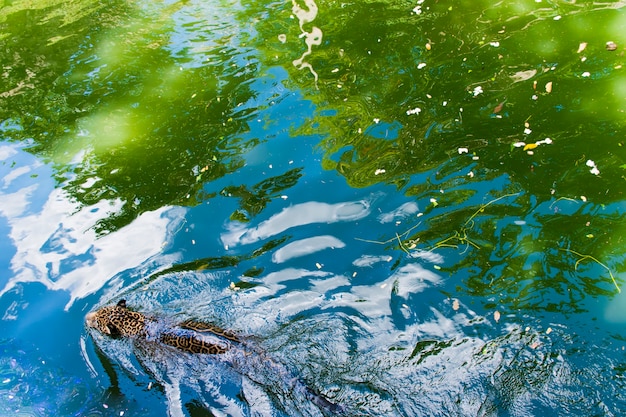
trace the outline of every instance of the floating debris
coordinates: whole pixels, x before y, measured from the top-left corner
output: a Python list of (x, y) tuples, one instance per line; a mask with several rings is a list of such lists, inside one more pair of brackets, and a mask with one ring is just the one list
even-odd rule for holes
[(609, 51), (615, 51), (618, 47), (616, 43), (612, 41), (608, 41), (605, 46), (608, 52)]
[(462, 147), (458, 148), (458, 153), (461, 154), (468, 153), (468, 148), (467, 148)]
[(493, 110), (493, 114), (496, 114), (501, 112), (504, 107), (506, 100), (504, 100), (496, 106)]
[(552, 144), (552, 141), (553, 142), (551, 138), (548, 137), (542, 140), (541, 140), (534, 143), (525, 144), (522, 142), (518, 142), (513, 146), (519, 147), (524, 146), (523, 151), (528, 151), (534, 149), (543, 144)]
[(597, 167), (597, 166), (593, 160), (587, 160), (586, 165), (591, 168), (589, 172), (595, 175), (599, 175), (600, 173), (600, 172)]
[(417, 107), (416, 108), (407, 110), (406, 113), (408, 115), (416, 114), (416, 115), (420, 113), (421, 112), (421, 108)]
[(550, 93), (552, 92), (552, 88), (553, 84), (551, 80), (550, 82), (546, 83), (545, 87), (545, 91), (548, 93)]
[(582, 52), (586, 49), (587, 45), (587, 42), (581, 42), (577, 51), (577, 53), (581, 53)]
[(422, 12), (422, 7), (421, 5), (423, 4), (424, 0), (418, 0), (417, 5), (417, 6), (412, 9), (412, 12), (417, 15), (420, 15)]
[(584, 72), (580, 75), (583, 77), (590, 77), (591, 73), (590, 75), (590, 72), (586, 72), (588, 71)]
[(501, 316), (500, 312), (496, 310), (497, 311), (495, 311), (493, 316), (495, 321), (497, 322), (499, 321)]
[(478, 96), (478, 95), (483, 93), (483, 88), (480, 86), (478, 86), (473, 89), (473, 93), (474, 97)]

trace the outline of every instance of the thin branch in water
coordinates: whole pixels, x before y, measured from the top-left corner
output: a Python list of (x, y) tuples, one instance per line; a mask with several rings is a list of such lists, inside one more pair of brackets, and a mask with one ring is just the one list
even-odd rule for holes
[(354, 238), (356, 240), (368, 243), (372, 243), (376, 244), (385, 245), (392, 242), (396, 240), (400, 241), (400, 237), (408, 235), (411, 231), (418, 227), (421, 223), (422, 222), (418, 222), (418, 223), (399, 235), (396, 232), (395, 237), (389, 239), (385, 241), (381, 241), (371, 240), (359, 238), (358, 237)]
[(520, 195), (519, 191), (518, 193), (513, 193), (504, 195), (492, 200), (485, 204), (480, 206), (480, 208), (471, 216), (468, 219), (464, 224), (465, 227), (468, 223), (469, 223), (481, 212), (488, 206), (500, 200), (508, 197)]
[(582, 254), (571, 249), (567, 249), (559, 248), (560, 250), (572, 253), (580, 257), (575, 264), (575, 270), (577, 270), (579, 264), (584, 260), (589, 259), (595, 262), (607, 270), (614, 285), (619, 293), (621, 293), (621, 290), (617, 283), (617, 282), (612, 272), (609, 267), (594, 257), (590, 255)]
[(400, 238), (400, 234), (399, 236), (396, 232), (396, 237), (398, 241), (400, 247), (405, 253), (410, 254), (410, 252), (406, 249), (402, 243), (402, 240)]
[(566, 197), (559, 197), (559, 198), (555, 200), (555, 201), (551, 203), (549, 207), (552, 209), (553, 206), (561, 200), (565, 200), (570, 201), (576, 203), (580, 203), (580, 201), (578, 200)]

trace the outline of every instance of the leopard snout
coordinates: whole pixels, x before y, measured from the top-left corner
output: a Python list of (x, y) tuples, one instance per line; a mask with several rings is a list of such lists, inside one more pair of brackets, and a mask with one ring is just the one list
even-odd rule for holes
[(94, 328), (97, 327), (96, 318), (96, 314), (95, 312), (91, 312), (86, 315), (85, 319), (87, 326)]

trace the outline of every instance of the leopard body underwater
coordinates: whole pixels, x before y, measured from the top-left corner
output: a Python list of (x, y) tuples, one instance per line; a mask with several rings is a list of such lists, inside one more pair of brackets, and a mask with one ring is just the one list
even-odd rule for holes
[[(93, 312), (88, 313), (86, 317), (86, 324), (104, 334), (113, 337), (128, 337), (150, 341), (156, 341), (189, 353), (198, 354), (220, 355), (241, 347), (243, 341), (236, 334), (207, 323), (188, 320), (172, 326), (165, 325), (161, 320), (127, 308), (125, 300), (120, 300), (117, 305), (103, 307)], [(287, 371), (283, 366), (268, 358), (264, 358), (264, 363), (283, 378), (292, 391), (300, 391), (309, 400), (321, 409), (332, 414), (343, 414), (343, 407), (332, 402), (310, 388), (299, 379)]]

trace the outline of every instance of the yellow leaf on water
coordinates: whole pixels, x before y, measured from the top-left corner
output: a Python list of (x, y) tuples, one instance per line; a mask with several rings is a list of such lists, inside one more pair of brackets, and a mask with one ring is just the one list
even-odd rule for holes
[(592, 238), (595, 236), (592, 234), (587, 234), (586, 237), (588, 238)]
[(535, 143), (530, 143), (532, 144), (526, 144), (523, 149), (524, 151), (529, 150), (531, 150), (536, 148), (539, 146)]

